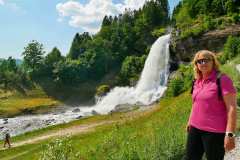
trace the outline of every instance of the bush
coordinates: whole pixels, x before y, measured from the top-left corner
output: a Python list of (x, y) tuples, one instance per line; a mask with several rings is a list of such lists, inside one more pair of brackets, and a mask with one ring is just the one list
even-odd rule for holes
[(44, 146), (43, 145), (43, 150), (40, 157), (40, 160), (76, 160), (76, 159), (80, 160), (81, 158), (79, 153), (76, 153), (76, 151), (74, 151), (74, 149), (72, 145), (72, 143), (69, 138), (65, 138), (63, 139), (57, 139)]
[(146, 55), (144, 55), (140, 57), (134, 56), (130, 56), (126, 57), (122, 64), (122, 65), (118, 81), (119, 85), (135, 85), (139, 78), (142, 70), (143, 70), (146, 58)]
[(172, 79), (170, 79), (166, 93), (166, 96), (169, 97), (173, 97), (177, 96), (185, 91), (186, 91), (191, 88), (193, 77), (193, 70), (191, 65), (180, 65), (179, 69), (177, 70)]
[(99, 97), (106, 95), (108, 91), (109, 93), (110, 89), (110, 86), (108, 85), (103, 85), (99, 86), (96, 90), (96, 96), (101, 96)]
[(166, 28), (161, 28), (159, 29), (155, 29), (151, 34), (155, 37), (159, 37), (165, 34), (166, 32)]
[(229, 36), (226, 43), (224, 45), (224, 51), (222, 55), (221, 55), (219, 59), (222, 64), (226, 63), (226, 61), (233, 58), (238, 54), (240, 53), (240, 38), (238, 37)]
[(216, 21), (213, 20), (212, 17), (208, 16), (204, 16), (204, 20), (203, 25), (204, 29), (208, 31), (208, 30), (212, 30), (216, 28)]
[(240, 14), (235, 13), (231, 15), (233, 16), (231, 17), (233, 22), (236, 23), (240, 22)]
[(172, 97), (174, 97), (180, 94), (181, 92), (182, 94), (184, 84), (183, 79), (179, 78), (175, 78), (177, 79), (172, 79), (169, 83), (167, 92), (167, 96)]

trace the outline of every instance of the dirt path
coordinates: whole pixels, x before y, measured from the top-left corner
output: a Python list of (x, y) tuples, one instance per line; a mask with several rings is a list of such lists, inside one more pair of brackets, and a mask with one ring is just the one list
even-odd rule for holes
[[(37, 137), (36, 137), (26, 140), (15, 143), (13, 141), (12, 146), (12, 147), (16, 147), (28, 144), (33, 144), (38, 142), (41, 141), (51, 138), (56, 137), (60, 137), (68, 135), (74, 135), (82, 133), (84, 133), (92, 131), (98, 126), (100, 126), (114, 123), (118, 121), (109, 121), (105, 120), (107, 121), (102, 121), (97, 123), (87, 124), (78, 125), (56, 131), (48, 133), (44, 133), (44, 134)], [(0, 150), (4, 150), (5, 148), (0, 149)]]
[[(29, 139), (14, 143), (13, 141), (12, 145), (12, 148), (18, 147), (23, 145), (30, 144), (38, 143), (39, 142), (50, 138), (59, 137), (70, 135), (75, 135), (89, 132), (94, 130), (96, 127), (110, 124), (117, 123), (123, 123), (126, 121), (130, 121), (136, 118), (138, 118), (144, 115), (154, 111), (157, 108), (153, 106), (152, 106), (145, 110), (146, 111), (140, 110), (129, 112), (121, 116), (120, 117), (119, 119), (115, 120), (104, 120), (97, 122), (86, 124), (81, 124), (68, 127), (69, 128), (60, 129), (56, 131), (50, 131), (42, 134), (36, 137), (31, 138)], [(0, 152), (2, 150), (5, 150), (5, 148), (0, 148)]]

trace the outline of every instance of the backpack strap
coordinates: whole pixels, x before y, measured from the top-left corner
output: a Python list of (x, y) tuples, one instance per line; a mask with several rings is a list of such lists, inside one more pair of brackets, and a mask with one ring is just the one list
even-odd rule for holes
[(191, 94), (193, 93), (194, 86), (196, 79), (193, 79), (192, 81)]
[[(217, 74), (217, 80), (216, 80), (218, 92), (218, 97), (221, 101), (223, 99), (221, 87), (221, 83), (220, 78), (221, 80), (222, 73), (218, 71)], [(191, 92), (192, 95), (194, 88), (194, 86), (196, 79), (193, 79), (192, 83)]]
[(218, 89), (218, 98), (222, 100), (223, 99), (221, 85), (221, 79), (220, 81), (222, 74), (221, 72), (217, 72), (217, 80), (216, 81)]

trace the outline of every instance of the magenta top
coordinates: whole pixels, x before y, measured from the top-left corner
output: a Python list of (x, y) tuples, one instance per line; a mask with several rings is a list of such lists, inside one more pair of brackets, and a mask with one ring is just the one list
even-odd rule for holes
[[(223, 100), (219, 99), (218, 94), (218, 87), (216, 82), (217, 78), (217, 71), (213, 70), (209, 76), (205, 79), (200, 79), (195, 81), (194, 88), (192, 96), (193, 105), (192, 106), (192, 111), (190, 117), (190, 125), (201, 130), (212, 132), (221, 133), (225, 133), (226, 129), (227, 121), (227, 110), (225, 104)], [(236, 93), (236, 90), (234, 86), (232, 81), (227, 75), (223, 74), (221, 77), (220, 81), (222, 93), (223, 96), (229, 93)]]

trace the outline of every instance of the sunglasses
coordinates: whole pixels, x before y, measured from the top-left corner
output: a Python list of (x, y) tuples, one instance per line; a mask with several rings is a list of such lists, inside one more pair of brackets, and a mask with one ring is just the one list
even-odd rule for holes
[(211, 61), (211, 59), (203, 58), (205, 59), (200, 59), (196, 60), (196, 64), (206, 64)]

